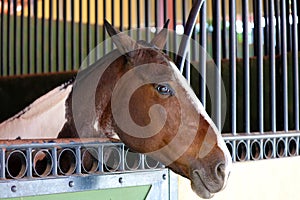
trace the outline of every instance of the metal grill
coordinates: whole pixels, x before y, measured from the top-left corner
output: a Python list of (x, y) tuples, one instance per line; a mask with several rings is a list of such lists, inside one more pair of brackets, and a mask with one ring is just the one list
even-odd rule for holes
[[(234, 160), (251, 160), (269, 158), (269, 156), (264, 156), (266, 140), (261, 138), (269, 137), (272, 145), (272, 158), (277, 157), (278, 141), (282, 141), (279, 146), (285, 146), (283, 156), (298, 155), (299, 147), (298, 133), (299, 129), (299, 58), (298, 51), (299, 45), (298, 16), (300, 3), (296, 0), (285, 0), (275, 1), (263, 0), (254, 2), (229, 0), (225, 1), (208, 0), (202, 5), (196, 27), (192, 36), (211, 56), (217, 67), (215, 84), (215, 104), (210, 106), (206, 88), (208, 64), (209, 60), (192, 45), (188, 58), (191, 63), (196, 61), (203, 76), (195, 75), (192, 70), (190, 65), (186, 65), (183, 72), (194, 88), (199, 98), (209, 112), (210, 107), (215, 107), (216, 113), (214, 120), (217, 126), (221, 129), (221, 119), (224, 114), (221, 109), (221, 104), (226, 98), (227, 102), (227, 111), (223, 130), (225, 139), (232, 152)], [(91, 0), (84, 1), (56, 0), (0, 0), (1, 5), (0, 26), (0, 72), (2, 76), (60, 71), (68, 71), (78, 69), (83, 60), (96, 45), (107, 38), (105, 31), (102, 24), (104, 18), (108, 19), (112, 24), (122, 30), (145, 27), (161, 27), (167, 18), (171, 19), (171, 29), (179, 33), (185, 22), (193, 1), (166, 0), (162, 1), (134, 0), (105, 1)], [(95, 53), (97, 59), (112, 49), (112, 44), (104, 43), (103, 48)], [(135, 39), (151, 39), (150, 34), (135, 33), (129, 32)], [(172, 46), (178, 47), (180, 42), (173, 38), (169, 38), (166, 49)], [(227, 97), (221, 96), (221, 80), (225, 81)], [(252, 147), (260, 149), (260, 157), (251, 156)], [(287, 152), (290, 146), (296, 146), (296, 154)]]
[(1, 151), (1, 157), (0, 178), (3, 179), (38, 178), (51, 177), (87, 174), (100, 174), (143, 170), (152, 169), (158, 169), (163, 167), (160, 163), (145, 155), (132, 152), (121, 143), (106, 142), (88, 139), (70, 139), (72, 140), (58, 141), (48, 141), (38, 142), (34, 140), (29, 143), (12, 144), (13, 142), (7, 145), (3, 144), (0, 145)]
[[(36, 195), (51, 194), (66, 192), (71, 192), (103, 189), (144, 185), (151, 185), (155, 189), (150, 192), (149, 199), (168, 198), (168, 194), (169, 171), (156, 161), (142, 154), (136, 153), (131, 151), (122, 144), (103, 139), (65, 139), (63, 140), (41, 140), (21, 141), (6, 142), (2, 141), (0, 147), (0, 187), (0, 198), (20, 197)], [(132, 174), (130, 172), (134, 172), (134, 180)], [(27, 184), (31, 185), (29, 188)]]

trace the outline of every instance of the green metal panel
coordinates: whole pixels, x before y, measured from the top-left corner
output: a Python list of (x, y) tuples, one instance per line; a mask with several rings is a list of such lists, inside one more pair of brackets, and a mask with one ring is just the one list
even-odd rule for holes
[[(29, 197), (11, 198), (8, 200), (63, 200), (115, 200), (142, 200), (146, 199), (148, 193), (151, 187), (151, 185), (147, 185), (145, 186), (127, 187), (121, 188), (107, 189), (101, 190), (97, 190), (81, 192), (68, 193), (56, 194), (49, 195), (33, 196)], [(7, 200), (9, 199), (5, 199), (3, 200)]]

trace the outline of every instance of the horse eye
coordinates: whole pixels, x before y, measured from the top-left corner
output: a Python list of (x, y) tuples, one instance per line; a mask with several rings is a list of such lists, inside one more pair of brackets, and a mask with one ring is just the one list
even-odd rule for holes
[(172, 88), (167, 84), (158, 84), (158, 86), (157, 84), (155, 88), (160, 94), (165, 95), (170, 95), (170, 96), (174, 95), (174, 92)]

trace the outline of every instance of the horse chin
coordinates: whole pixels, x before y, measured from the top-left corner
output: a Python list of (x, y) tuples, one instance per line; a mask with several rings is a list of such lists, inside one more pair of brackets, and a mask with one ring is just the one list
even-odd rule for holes
[(205, 199), (209, 199), (213, 197), (214, 195), (215, 194), (211, 193), (203, 181), (198, 173), (193, 172), (191, 178), (191, 186), (194, 192), (200, 197)]

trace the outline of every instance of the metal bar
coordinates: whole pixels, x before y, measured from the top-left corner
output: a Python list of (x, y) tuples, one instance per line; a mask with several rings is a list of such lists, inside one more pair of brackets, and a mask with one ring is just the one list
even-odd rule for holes
[(75, 2), (73, 1), (70, 2), (71, 6), (71, 70), (75, 70), (77, 68), (75, 62), (76, 64), (76, 59), (75, 54), (76, 48), (75, 31)]
[(249, 8), (248, 4), (248, 0), (243, 0), (242, 10), (243, 16), (242, 14), (243, 28), (243, 59), (244, 73), (245, 89), (244, 87), (245, 94), (244, 92), (245, 106), (245, 132), (250, 133), (250, 79), (249, 52), (249, 41), (248, 37), (249, 27), (248, 29), (249, 12), (248, 8)]
[(207, 5), (206, 1), (204, 1), (200, 10), (200, 33), (199, 42), (202, 49), (200, 49), (200, 60), (199, 64), (200, 70), (200, 76), (201, 76), (200, 80), (202, 80), (201, 85), (201, 91), (200, 100), (202, 103), (204, 108), (206, 108), (206, 55), (207, 39), (206, 22), (207, 18), (206, 20), (207, 11), (206, 13)]
[(269, 44), (269, 53), (270, 51), (269, 60), (270, 58), (269, 63), (270, 68), (271, 90), (271, 129), (275, 134), (276, 130), (276, 125), (277, 121), (276, 116), (277, 115), (276, 110), (276, 73), (275, 54), (275, 33), (274, 14), (274, 2), (271, 0), (269, 0), (269, 7), (270, 5), (269, 14), (269, 39), (270, 37)]
[(21, 0), (21, 8), (22, 6), (21, 13), (20, 30), (20, 74), (24, 74), (24, 67), (23, 63), (24, 57), (24, 49), (23, 51), (24, 45), (24, 0)]
[(232, 90), (231, 97), (231, 117), (232, 115), (231, 122), (231, 130), (233, 135), (235, 135), (237, 131), (237, 94), (236, 89), (237, 91), (237, 87), (236, 60), (236, 1), (234, 0), (229, 0), (229, 18), (230, 22), (229, 33), (229, 56), (231, 76), (231, 92)]
[(53, 166), (52, 171), (52, 175), (57, 176), (58, 174), (58, 170), (57, 172), (58, 167), (57, 160), (57, 147), (53, 147), (51, 151), (52, 155), (52, 160)]
[[(79, 0), (79, 43), (78, 47), (79, 61), (79, 67), (82, 63), (83, 59), (82, 45), (83, 41), (82, 34), (82, 9), (83, 5), (82, 4), (82, 0)], [(103, 1), (104, 3), (107, 1)], [(105, 37), (105, 33), (104, 31), (104, 35)], [(105, 11), (105, 8), (104, 9)]]
[(41, 29), (42, 27), (41, 34), (41, 66), (42, 72), (46, 72), (45, 63), (45, 43), (46, 45), (45, 38), (45, 0), (42, 0), (42, 16)]
[(146, 33), (146, 41), (150, 41), (150, 37), (149, 26), (149, 17), (150, 19), (149, 14), (149, 9), (150, 7), (149, 0), (145, 0), (144, 9), (145, 16), (144, 17), (145, 21)]
[(168, 21), (167, 20), (168, 14), (168, 10), (167, 6), (168, 8), (167, 1), (165, 0), (163, 0), (163, 15), (164, 13), (163, 18), (164, 22)]
[(158, 17), (159, 19), (158, 14), (158, 0), (155, 0), (154, 2), (155, 6), (154, 10), (155, 18), (154, 16), (155, 24), (156, 29), (158, 26)]
[(86, 45), (87, 50), (86, 54), (87, 58), (87, 67), (90, 63), (90, 59), (89, 55), (90, 51), (90, 25), (91, 27), (90, 20), (91, 22), (90, 15), (91, 15), (90, 12), (90, 0), (88, 0), (87, 3), (87, 36), (86, 34), (87, 39), (86, 37), (87, 43), (86, 42), (87, 47)]
[(285, 19), (286, 13), (286, 7), (285, 1), (281, 0), (281, 34), (282, 38), (281, 43), (282, 41), (281, 50), (281, 54), (282, 64), (283, 70), (282, 68), (283, 76), (283, 117), (284, 123), (283, 121), (284, 126), (284, 130), (287, 131), (288, 129), (288, 89), (287, 76), (288, 78), (287, 69), (287, 36), (286, 17)]
[[(114, 4), (114, 0), (111, 0), (111, 23), (113, 27), (115, 23), (114, 16), (114, 6), (115, 8)], [(113, 49), (113, 42), (111, 42), (111, 49)]]
[[(176, 7), (177, 9), (176, 4), (177, 1), (175, 0), (172, 1), (173, 7), (172, 6), (173, 20), (173, 33), (174, 31), (173, 38), (173, 47), (174, 45), (173, 51), (177, 52), (177, 42), (176, 35), (177, 37), (176, 33), (177, 19), (176, 19), (177, 17), (176, 12), (177, 14)], [(175, 60), (175, 56), (174, 59), (172, 60)]]
[(60, 11), (59, 6), (60, 8), (59, 3), (61, 1), (57, 0), (56, 3), (56, 13), (57, 11), (56, 15), (57, 19), (56, 17), (56, 71), (58, 72), (60, 68), (60, 62), (59, 64), (60, 56), (60, 46), (59, 48), (60, 40), (60, 29), (59, 31), (60, 25), (59, 20), (60, 16), (59, 15)]
[[(290, 15), (290, 0), (281, 0), (281, 4), (282, 8), (281, 9), (281, 14), (283, 10), (282, 9), (284, 8), (285, 19), (286, 33), (286, 38), (291, 38), (291, 32)], [(287, 52), (290, 52), (292, 48), (292, 40), (288, 39), (290, 40), (286, 40), (286, 46)], [(283, 17), (282, 15), (281, 17)], [(281, 25), (283, 25), (282, 23)], [(286, 5), (283, 5), (284, 4)]]
[(7, 15), (7, 44), (6, 48), (7, 56), (7, 74), (10, 75), (11, 75), (10, 58), (10, 45), (11, 47), (10, 40), (11, 40), (10, 37), (10, 14), (11, 0), (8, 0), (8, 11), (9, 11)]
[(222, 10), (221, 8), (222, 14), (222, 35), (221, 33), (222, 39), (222, 58), (227, 58), (227, 39), (226, 22), (226, 1), (222, 0), (224, 1), (221, 1), (222, 5)]
[(120, 18), (119, 16), (120, 24), (120, 29), (119, 27), (120, 31), (123, 31), (123, 0), (119, 0), (120, 6)]
[[(106, 32), (104, 28), (101, 30), (103, 30), (103, 34), (102, 32), (103, 38), (103, 52), (105, 55), (107, 50), (106, 49), (107, 45), (106, 40)], [(106, 1), (103, 1), (103, 19), (106, 19)]]
[(16, 75), (17, 73), (17, 0), (13, 0), (13, 21), (14, 25), (13, 32), (13, 40), (14, 44), (13, 49), (13, 75)]
[[(1, 165), (0, 170), (0, 178), (3, 179), (5, 178), (5, 148), (1, 148), (0, 151), (0, 167)], [(4, 7), (3, 5), (2, 7)], [(2, 2), (3, 4), (3, 1)]]
[(99, 29), (98, 24), (99, 24), (98, 19), (98, 0), (95, 0), (95, 21), (94, 30), (95, 28), (94, 33), (94, 39), (95, 45), (94, 43), (95, 51), (95, 61), (99, 60), (98, 59), (98, 50), (97, 46), (99, 41), (98, 38), (99, 38), (98, 36), (99, 32), (98, 27)]
[(276, 47), (275, 51), (276, 55), (280, 54), (281, 52), (281, 42), (280, 25), (280, 15), (279, 0), (275, 0), (274, 3), (275, 14), (276, 24), (276, 28), (275, 26), (276, 30), (275, 32), (276, 34)]
[(28, 58), (27, 63), (27, 73), (28, 75), (31, 71), (31, 38), (30, 40), (31, 36), (31, 6), (30, 2), (32, 1), (27, 1), (28, 6), (26, 7), (28, 7), (28, 11), (27, 26), (28, 27), (27, 30), (27, 60)]
[(259, 132), (263, 134), (264, 128), (264, 81), (263, 76), (264, 78), (263, 69), (263, 41), (262, 34), (263, 36), (262, 21), (262, 3), (259, 1), (255, 1), (255, 5), (256, 15), (255, 19), (256, 19), (254, 31), (255, 31), (256, 40), (253, 42), (257, 45), (256, 46), (255, 50), (257, 59), (258, 75), (258, 94), (259, 92), (258, 100), (259, 128)]
[(270, 47), (269, 48), (270, 43), (269, 39), (270, 33), (269, 34), (270, 23), (268, 19), (269, 15), (270, 17), (269, 11), (269, 7), (268, 2), (271, 2), (268, 0), (263, 0), (264, 6), (263, 5), (264, 11), (263, 10), (265, 22), (264, 33), (264, 55), (269, 55), (269, 51)]
[(26, 159), (28, 164), (27, 171), (27, 175), (28, 177), (32, 177), (33, 173), (32, 172), (33, 165), (32, 167), (32, 148), (29, 147), (26, 151)]
[[(0, 47), (1, 51), (0, 58), (0, 75), (3, 76), (4, 74), (4, 6), (1, 6), (1, 23), (0, 32), (1, 30), (0, 35), (1, 33), (0, 42)], [(4, 5), (4, 0), (1, 0), (1, 5)]]
[[(131, 28), (132, 18), (130, 14), (128, 16), (128, 25), (129, 35), (131, 33), (130, 30)], [(132, 8), (132, 4), (131, 0), (128, 0), (128, 13), (132, 13), (132, 9), (131, 6)], [(156, 9), (155, 10), (156, 12)]]
[(141, 26), (141, 21), (140, 6), (140, 0), (137, 0), (136, 2), (137, 16), (137, 40), (140, 40), (140, 30), (139, 30)]
[(34, 73), (36, 74), (38, 71), (38, 2), (36, 1), (34, 1), (34, 30)]
[(63, 0), (63, 70), (65, 71), (67, 70), (68, 60), (67, 61), (68, 51), (67, 53), (68, 49), (67, 30), (67, 0)]
[(48, 44), (49, 45), (48, 48), (49, 53), (48, 58), (48, 72), (52, 72), (53, 71), (52, 64), (52, 27), (53, 13), (52, 15), (53, 9), (53, 1), (51, 0), (49, 0), (49, 22), (48, 20), (49, 25), (49, 29)]
[[(298, 39), (297, 19), (297, 15), (296, 0), (292, 0), (291, 4), (292, 8), (292, 16), (293, 20), (292, 29), (292, 56), (293, 64), (292, 62), (293, 67), (294, 77), (294, 108), (295, 126), (295, 130), (299, 130), (299, 76), (298, 53)], [(298, 19), (299, 21), (299, 16)]]
[(267, 132), (263, 134), (251, 132), (253, 133), (249, 134), (246, 133), (234, 135), (230, 134), (224, 134), (222, 135), (224, 139), (224, 140), (229, 141), (247, 140), (262, 139), (268, 139), (281, 138), (298, 137), (300, 136), (300, 132), (294, 131), (291, 131), (287, 132), (275, 132), (277, 133), (271, 132)]

